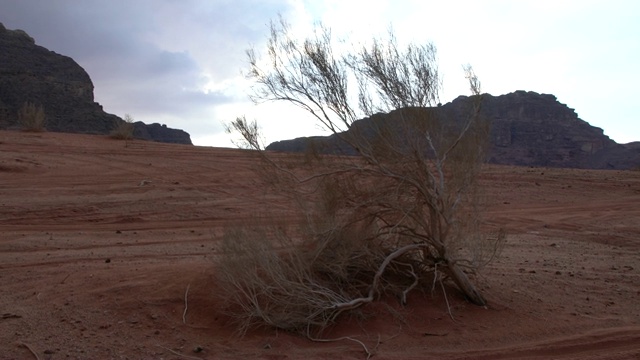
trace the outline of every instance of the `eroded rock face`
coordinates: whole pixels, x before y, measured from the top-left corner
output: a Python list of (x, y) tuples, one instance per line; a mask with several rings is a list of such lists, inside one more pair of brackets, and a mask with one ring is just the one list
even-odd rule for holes
[[(518, 165), (604, 169), (609, 168), (629, 168), (634, 162), (633, 155), (623, 146), (617, 143), (604, 134), (602, 129), (595, 127), (580, 119), (574, 110), (561, 103), (552, 95), (521, 91), (517, 91), (509, 94), (495, 97), (485, 94), (483, 105), (483, 115), (491, 121), (491, 151), (488, 160), (493, 163)], [(459, 101), (469, 101), (465, 99), (455, 99)], [(456, 106), (456, 100), (451, 105)]]
[[(490, 146), (487, 160), (491, 163), (510, 165), (604, 169), (628, 169), (640, 166), (640, 153), (629, 146), (620, 145), (603, 134), (603, 130), (592, 126), (579, 118), (574, 110), (561, 103), (552, 95), (521, 91), (499, 96), (483, 95), (481, 116), (490, 121)], [(326, 137), (301, 138), (276, 142), (269, 145), (266, 149), (281, 151), (306, 151), (310, 144), (324, 152), (331, 153), (354, 153), (334, 136)], [(460, 121), (460, 115), (471, 105), (472, 97), (460, 96), (451, 102), (434, 109), (441, 115), (456, 121)], [(378, 114), (373, 117), (357, 121), (365, 123), (381, 117), (394, 116), (390, 114)]]
[[(19, 128), (17, 113), (20, 107), (26, 102), (42, 105), (46, 115), (45, 127), (47, 131), (98, 134), (109, 134), (122, 119), (103, 110), (102, 106), (94, 101), (93, 84), (87, 72), (71, 58), (51, 51), (36, 44), (33, 38), (21, 30), (8, 30), (0, 23), (0, 129)], [(143, 139), (184, 144), (191, 144), (190, 135), (184, 131), (163, 127), (158, 124), (148, 125), (137, 123), (135, 129), (135, 136)]]

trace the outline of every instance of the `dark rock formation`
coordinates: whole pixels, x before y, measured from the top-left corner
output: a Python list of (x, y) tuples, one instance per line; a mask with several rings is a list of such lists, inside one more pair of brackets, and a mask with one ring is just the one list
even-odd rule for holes
[[(46, 116), (45, 127), (47, 131), (98, 134), (108, 134), (123, 120), (117, 116), (104, 112), (102, 106), (94, 101), (92, 81), (86, 71), (71, 58), (55, 53), (35, 44), (34, 39), (21, 30), (8, 30), (0, 22), (0, 129), (19, 128), (17, 117), (18, 110), (26, 102), (42, 105)], [(134, 136), (142, 139), (185, 144), (191, 144), (190, 135), (182, 130), (171, 129), (158, 124), (148, 125), (136, 122)]]
[[(483, 95), (481, 116), (489, 120), (491, 125), (488, 162), (498, 164), (528, 166), (560, 167), (600, 169), (625, 169), (640, 167), (640, 152), (634, 143), (624, 145), (618, 144), (603, 133), (602, 129), (590, 125), (578, 117), (574, 110), (557, 101), (556, 96), (522, 91), (500, 96)], [(267, 150), (288, 151), (305, 151), (310, 145), (326, 153), (341, 153), (350, 154), (354, 152), (339, 141), (336, 136), (324, 137), (301, 138), (276, 142), (269, 145)], [(468, 108), (472, 98), (461, 96), (449, 103), (439, 107), (435, 110), (456, 121), (457, 114), (461, 114), (463, 109)], [(378, 114), (373, 117), (357, 121), (365, 123), (389, 115), (385, 114)]]
[(623, 146), (630, 150), (634, 150), (640, 152), (640, 141), (635, 141), (637, 142), (626, 143), (628, 144), (623, 144)]
[(168, 128), (165, 124), (161, 125), (157, 123), (150, 124), (148, 125), (141, 122), (136, 122), (134, 125), (134, 137), (140, 139), (169, 143), (186, 144), (192, 144), (191, 142), (190, 135), (186, 132), (182, 130)]
[(617, 143), (604, 134), (602, 129), (595, 127), (580, 119), (574, 110), (557, 101), (556, 96), (531, 92), (518, 91), (513, 93), (496, 97), (486, 95), (482, 114), (491, 120), (491, 141), (492, 147), (489, 159), (491, 163), (521, 165), (605, 169), (627, 169), (640, 163), (640, 157), (635, 156), (623, 146)]

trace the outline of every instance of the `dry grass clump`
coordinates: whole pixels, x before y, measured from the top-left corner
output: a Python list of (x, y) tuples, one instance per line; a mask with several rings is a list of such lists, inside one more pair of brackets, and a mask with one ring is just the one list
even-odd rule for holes
[(18, 119), (19, 123), (22, 127), (23, 131), (36, 132), (41, 132), (45, 130), (45, 113), (42, 105), (37, 106), (33, 103), (29, 102), (25, 102), (19, 110), (18, 113)]

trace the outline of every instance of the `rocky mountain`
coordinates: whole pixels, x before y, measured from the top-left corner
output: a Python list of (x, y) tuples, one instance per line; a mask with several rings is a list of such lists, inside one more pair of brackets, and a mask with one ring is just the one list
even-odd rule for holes
[[(123, 119), (105, 112), (100, 104), (94, 101), (93, 84), (87, 72), (71, 58), (56, 53), (36, 44), (33, 38), (21, 30), (8, 30), (0, 22), (0, 129), (19, 128), (17, 113), (25, 102), (30, 102), (43, 107), (46, 116), (45, 127), (47, 131), (98, 134), (109, 134)], [(147, 125), (138, 121), (134, 127), (134, 137), (142, 139), (173, 143), (192, 144), (189, 134), (181, 130), (168, 128), (159, 124)]]
[[(604, 134), (602, 129), (592, 126), (579, 118), (574, 110), (561, 103), (552, 95), (521, 91), (499, 96), (483, 95), (481, 116), (490, 121), (490, 146), (487, 160), (491, 163), (508, 165), (604, 169), (627, 169), (640, 167), (640, 147), (634, 143), (623, 145), (617, 143)], [(305, 151), (310, 145), (327, 153), (340, 153), (349, 154), (354, 152), (335, 136), (321, 137), (301, 138), (276, 142), (269, 145), (267, 150), (284, 151)], [(470, 105), (471, 97), (460, 96), (451, 102), (434, 109), (456, 122), (456, 116)], [(393, 112), (389, 114), (378, 114), (358, 121), (353, 126), (363, 126), (373, 118), (377, 121), (393, 117)]]

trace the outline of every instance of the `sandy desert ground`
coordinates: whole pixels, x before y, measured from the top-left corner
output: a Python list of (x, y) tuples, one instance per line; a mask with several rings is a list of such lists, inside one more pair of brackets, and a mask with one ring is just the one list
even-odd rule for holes
[[(287, 213), (287, 204), (270, 198), (253, 175), (254, 158), (246, 151), (133, 141), (127, 143), (102, 136), (0, 131), (0, 359), (366, 359), (364, 348), (355, 341), (314, 342), (286, 333), (262, 328), (239, 338), (214, 301), (214, 262), (225, 227), (236, 226), (261, 213)], [(408, 306), (373, 304), (366, 311), (379, 316), (345, 319), (325, 336), (337, 338), (347, 336), (364, 343), (373, 359), (640, 359), (640, 171), (598, 171), (487, 166), (481, 179), (486, 192), (487, 227), (504, 227), (510, 235), (501, 258), (484, 270), (477, 280), (490, 302), (486, 309), (465, 303), (454, 291), (449, 292), (453, 320), (449, 317), (442, 292), (413, 293)]]

